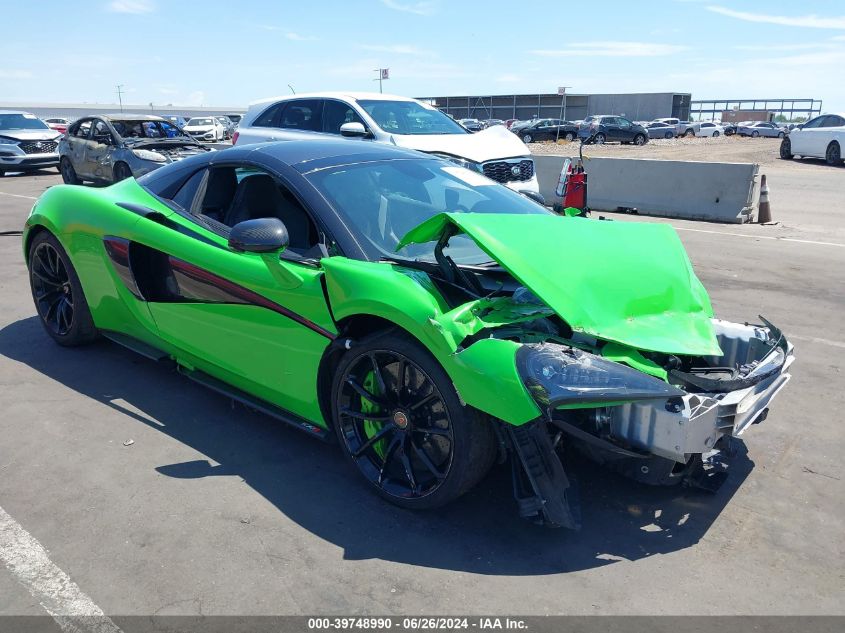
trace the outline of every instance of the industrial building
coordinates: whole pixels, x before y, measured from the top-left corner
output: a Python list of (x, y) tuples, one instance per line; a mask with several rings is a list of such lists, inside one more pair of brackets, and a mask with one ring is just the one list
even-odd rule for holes
[(675, 117), (686, 121), (690, 115), (691, 94), (685, 93), (582, 94), (567, 94), (565, 98), (555, 93), (541, 94), (524, 94), (480, 96), (419, 97), (455, 118), (500, 119), (564, 118), (570, 120), (579, 120), (594, 114), (615, 114), (624, 116), (632, 120), (648, 120), (664, 117)]
[(83, 116), (110, 114), (120, 112), (139, 114), (153, 114), (161, 116), (175, 115), (184, 117), (224, 115), (230, 113), (244, 113), (247, 109), (242, 106), (220, 107), (172, 106), (126, 104), (81, 104), (77, 103), (33, 104), (0, 102), (0, 109), (15, 110), (23, 110), (31, 113), (42, 119), (49, 118), (66, 118), (70, 120), (74, 120)]

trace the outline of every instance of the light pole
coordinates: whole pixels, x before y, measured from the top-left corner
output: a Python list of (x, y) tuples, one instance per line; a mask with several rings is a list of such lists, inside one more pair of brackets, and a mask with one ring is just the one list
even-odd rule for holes
[[(566, 104), (566, 92), (567, 88), (572, 88), (569, 86), (562, 86), (558, 88), (558, 93), (562, 98), (561, 100), (560, 117), (561, 122), (565, 120)], [(556, 139), (556, 143), (559, 142), (560, 130), (561, 125), (558, 125), (557, 128)]]
[(122, 99), (123, 85), (121, 84), (116, 86), (116, 89), (119, 100), (120, 107), (120, 111), (123, 112)]

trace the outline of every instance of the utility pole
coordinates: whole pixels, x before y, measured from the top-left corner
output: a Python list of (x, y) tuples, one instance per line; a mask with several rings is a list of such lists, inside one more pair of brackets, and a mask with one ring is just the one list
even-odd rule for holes
[(379, 92), (381, 93), (383, 92), (382, 85), (382, 81), (389, 79), (389, 68), (380, 68), (378, 69), (374, 69), (373, 73), (374, 72), (378, 73), (378, 78), (373, 81), (379, 81)]
[(119, 101), (120, 107), (120, 111), (123, 112), (122, 100), (123, 86), (122, 84), (116, 86), (116, 89)]
[[(558, 94), (562, 97), (561, 101), (560, 116), (561, 121), (565, 121), (566, 105), (566, 92), (567, 88), (571, 88), (571, 86), (562, 86), (558, 88)], [(560, 134), (560, 125), (557, 125), (556, 144), (559, 140)]]

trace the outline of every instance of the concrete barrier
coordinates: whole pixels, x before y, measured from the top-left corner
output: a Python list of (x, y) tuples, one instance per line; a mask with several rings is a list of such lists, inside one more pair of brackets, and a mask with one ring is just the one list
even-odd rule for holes
[[(729, 223), (751, 222), (756, 209), (759, 192), (758, 176), (759, 165), (750, 163), (721, 163), (621, 158), (590, 158), (585, 164), (588, 180), (588, 207), (598, 211), (616, 211), (620, 206), (637, 208), (639, 214)], [(565, 157), (536, 155), (534, 159), (541, 192), (548, 205), (560, 200), (554, 193)]]

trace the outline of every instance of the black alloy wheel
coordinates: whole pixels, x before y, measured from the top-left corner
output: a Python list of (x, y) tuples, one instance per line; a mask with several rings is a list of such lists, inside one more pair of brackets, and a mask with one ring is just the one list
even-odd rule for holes
[(63, 156), (60, 160), (59, 170), (61, 174), (63, 182), (67, 184), (77, 185), (81, 182), (78, 177), (72, 164), (66, 156)]
[(645, 136), (642, 134), (636, 134), (633, 140), (634, 144), (640, 146), (645, 144), (646, 140)]
[(35, 237), (30, 248), (28, 265), (30, 276), (30, 285), (35, 306), (43, 326), (49, 335), (61, 345), (74, 346), (88, 343), (96, 338), (96, 332), (87, 302), (76, 274), (64, 250), (55, 238), (47, 232), (42, 232)]
[(792, 160), (793, 156), (791, 149), (791, 142), (789, 137), (785, 137), (782, 141), (780, 146), (779, 153), (781, 159), (786, 160)]
[(842, 161), (841, 152), (841, 148), (837, 142), (833, 142), (828, 145), (825, 156), (826, 163), (829, 165), (834, 166), (838, 165)]
[(342, 449), (357, 469), (379, 494), (397, 505), (414, 509), (438, 507), (461, 495), (477, 483), (488, 472), (495, 456), (494, 435), (489, 421), (483, 421), (461, 404), (447, 375), (438, 362), (416, 343), (401, 336), (385, 334), (376, 337), (371, 343), (354, 347), (341, 359), (333, 383), (333, 421)]

